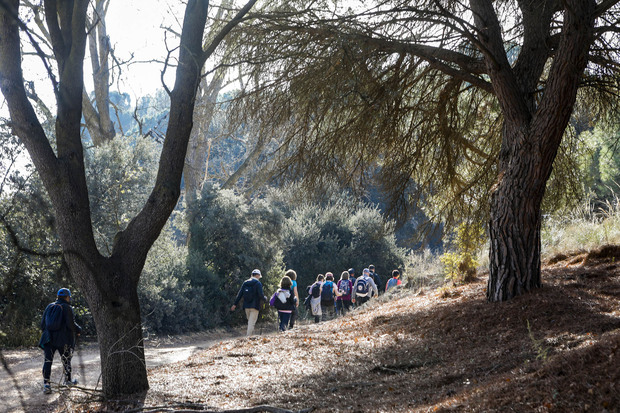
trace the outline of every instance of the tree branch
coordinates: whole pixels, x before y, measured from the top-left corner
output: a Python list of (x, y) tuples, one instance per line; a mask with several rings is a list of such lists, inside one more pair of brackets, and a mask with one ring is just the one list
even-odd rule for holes
[(228, 22), (220, 31), (214, 38), (208, 47), (204, 51), (201, 58), (200, 63), (201, 68), (206, 61), (212, 54), (232, 29), (238, 25), (249, 11), (253, 7), (257, 0), (250, 0), (235, 16), (235, 17)]

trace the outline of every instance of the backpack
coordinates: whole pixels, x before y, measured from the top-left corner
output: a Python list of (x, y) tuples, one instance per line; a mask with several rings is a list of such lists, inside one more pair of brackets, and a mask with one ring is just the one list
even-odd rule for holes
[(398, 279), (394, 278), (390, 278), (392, 279), (388, 280), (386, 287), (386, 291), (393, 287), (397, 286), (398, 284)]
[(63, 305), (55, 303), (51, 303), (48, 307), (45, 316), (45, 326), (48, 331), (57, 331), (61, 329), (63, 322)]
[(363, 277), (359, 277), (356, 282), (357, 284), (356, 290), (356, 294), (361, 296), (365, 296), (368, 294), (369, 290), (369, 284), (365, 278)]
[(272, 306), (273, 306), (278, 310), (291, 310), (291, 307), (295, 305), (294, 301), (295, 297), (293, 293), (292, 292), (284, 303), (277, 297), (278, 293), (277, 291), (272, 298), (273, 302)]
[(341, 281), (339, 284), (338, 288), (343, 296), (347, 296), (350, 295), (351, 291), (351, 284), (349, 280), (341, 280)]
[(324, 302), (328, 302), (333, 301), (334, 297), (333, 292), (333, 282), (331, 281), (327, 281), (323, 284), (323, 288), (321, 296), (321, 301)]
[(320, 296), (321, 292), (320, 293), (321, 285), (317, 282), (311, 286), (311, 289), (310, 294), (311, 294), (313, 298), (317, 298)]
[(253, 301), (254, 301), (255, 295), (256, 283), (252, 283), (246, 282), (243, 286), (243, 297), (244, 303), (249, 303)]

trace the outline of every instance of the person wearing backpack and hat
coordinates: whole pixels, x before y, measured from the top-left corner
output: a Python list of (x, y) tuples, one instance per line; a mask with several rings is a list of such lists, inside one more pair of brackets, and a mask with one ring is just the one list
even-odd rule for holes
[(234, 312), (242, 297), (243, 299), (243, 307), (248, 321), (248, 325), (246, 335), (249, 336), (253, 335), (255, 325), (258, 318), (261, 302), (262, 301), (267, 301), (266, 295), (265, 297), (262, 284), (259, 280), (261, 277), (261, 271), (255, 268), (252, 272), (251, 277), (243, 283), (230, 310)]
[(361, 276), (357, 278), (353, 287), (353, 291), (352, 302), (356, 304), (358, 307), (362, 305), (368, 301), (374, 292), (374, 296), (378, 296), (378, 292), (377, 287), (373, 280), (370, 276), (370, 272), (368, 268), (365, 268)]
[(65, 288), (60, 288), (57, 293), (57, 300), (47, 306), (43, 314), (40, 327), (43, 331), (39, 345), (44, 351), (43, 377), (44, 383), (44, 394), (51, 394), (50, 378), (52, 365), (55, 351), (60, 354), (65, 378), (64, 385), (77, 385), (77, 380), (71, 378), (72, 371), (71, 360), (75, 345), (75, 338), (81, 334), (82, 329), (75, 321), (74, 313), (70, 304), (71, 300), (71, 293), (69, 289)]

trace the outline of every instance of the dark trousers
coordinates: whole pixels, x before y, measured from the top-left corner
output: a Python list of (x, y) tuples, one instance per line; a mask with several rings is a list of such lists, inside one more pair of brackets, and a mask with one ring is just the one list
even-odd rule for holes
[(296, 322), (298, 312), (297, 307), (295, 307), (290, 315), (289, 328), (290, 329), (294, 328), (295, 320)]
[(343, 316), (348, 312), (350, 311), (352, 305), (351, 300), (336, 300), (336, 313), (341, 315)]
[(73, 352), (73, 348), (67, 344), (63, 347), (56, 347), (49, 344), (44, 345), (44, 354), (45, 358), (43, 366), (43, 376), (45, 384), (49, 383), (50, 379), (52, 365), (54, 354), (57, 350), (59, 354), (60, 354), (66, 380), (71, 380), (71, 360)]
[(356, 296), (355, 301), (356, 299), (356, 306), (358, 307), (362, 305), (370, 300), (370, 297), (368, 296)]
[(278, 311), (279, 319), (279, 327), (280, 331), (286, 331), (287, 327), (288, 324), (291, 317), (291, 313), (286, 312)]
[(321, 303), (322, 315), (322, 320), (325, 321), (328, 319), (332, 319), (334, 318), (335, 310), (334, 301), (329, 301), (327, 302), (323, 302)]

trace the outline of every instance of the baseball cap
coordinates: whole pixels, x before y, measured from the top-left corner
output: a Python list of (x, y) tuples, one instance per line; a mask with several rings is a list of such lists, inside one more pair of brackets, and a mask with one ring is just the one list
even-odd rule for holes
[(261, 274), (260, 270), (256, 269), (255, 268), (252, 272), (252, 275), (257, 275), (261, 276)]
[(57, 296), (62, 297), (71, 297), (71, 293), (69, 289), (65, 288), (58, 289)]
[(356, 273), (355, 272), (354, 268), (351, 268), (347, 271), (351, 274), (352, 273)]
[(370, 273), (370, 270), (368, 268), (364, 268), (363, 271), (363, 273)]

